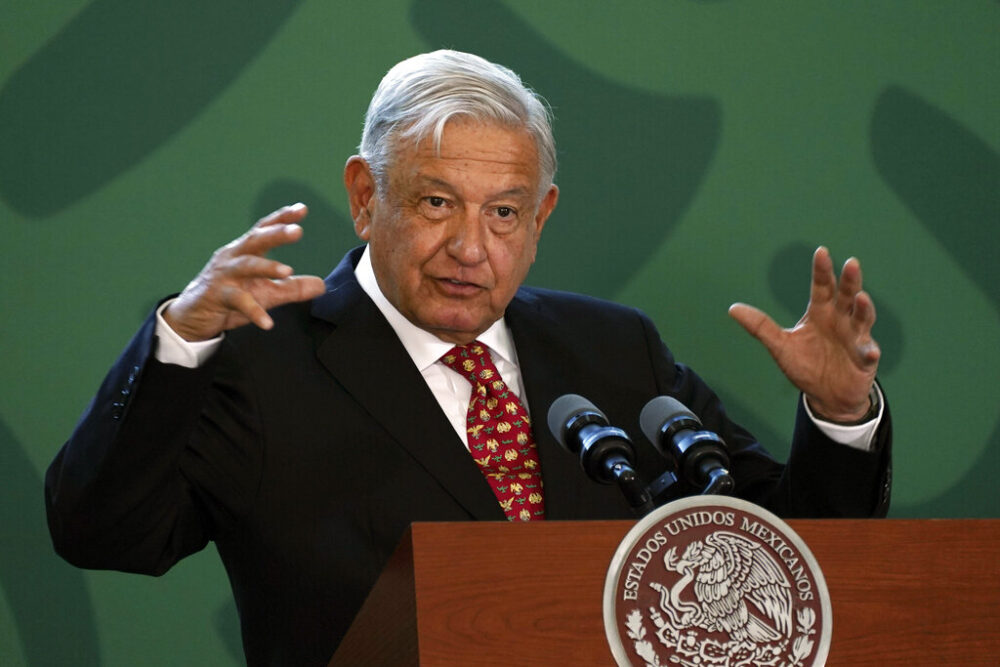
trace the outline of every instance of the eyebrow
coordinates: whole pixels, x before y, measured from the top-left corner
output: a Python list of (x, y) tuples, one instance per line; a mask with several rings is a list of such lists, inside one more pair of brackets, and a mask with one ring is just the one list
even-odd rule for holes
[[(499, 199), (506, 197), (526, 197), (530, 195), (529, 190), (522, 186), (517, 186), (501, 192), (495, 193), (488, 197), (488, 201)], [(455, 187), (448, 182), (432, 176), (418, 175), (416, 180), (422, 185), (432, 185), (440, 187), (451, 192), (456, 192)]]

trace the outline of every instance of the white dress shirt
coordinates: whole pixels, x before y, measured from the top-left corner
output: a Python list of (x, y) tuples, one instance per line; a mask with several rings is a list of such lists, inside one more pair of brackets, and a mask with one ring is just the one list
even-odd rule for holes
[[(355, 275), (362, 288), (375, 303), (397, 335), (461, 440), (468, 447), (466, 430), (468, 405), (471, 399), (472, 388), (467, 379), (448, 367), (439, 359), (455, 346), (416, 326), (398, 311), (386, 298), (379, 287), (371, 264), (369, 250), (367, 246), (355, 270)], [(508, 388), (517, 396), (531, 415), (522, 387), (521, 374), (511, 333), (502, 317), (488, 329), (478, 336), (477, 340), (489, 348), (494, 364)]]
[[(367, 246), (354, 272), (361, 287), (373, 301), (395, 332), (457, 434), (467, 448), (466, 419), (472, 388), (466, 379), (442, 363), (440, 359), (453, 345), (414, 325), (391, 304), (378, 286), (371, 263)], [(186, 341), (172, 330), (161, 316), (169, 301), (157, 310), (156, 335), (160, 338), (155, 353), (157, 361), (195, 368), (205, 362), (222, 342), (223, 335), (208, 341), (192, 342)], [(511, 331), (502, 317), (476, 339), (488, 347), (498, 371), (510, 390), (516, 394), (530, 414), (530, 408), (522, 387), (521, 375)], [(886, 404), (876, 384), (880, 402), (878, 417), (861, 425), (845, 426), (824, 421), (815, 417), (805, 401), (806, 412), (821, 431), (835, 442), (863, 450), (869, 450)]]

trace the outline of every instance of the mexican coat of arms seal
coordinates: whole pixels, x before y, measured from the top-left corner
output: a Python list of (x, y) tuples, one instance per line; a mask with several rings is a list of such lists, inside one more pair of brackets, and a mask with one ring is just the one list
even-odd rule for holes
[(752, 503), (724, 496), (698, 496), (669, 503), (643, 518), (626, 536), (613, 557), (604, 586), (604, 622), (609, 643), (617, 664), (644, 667), (727, 667), (768, 665), (787, 667), (825, 664), (832, 626), (831, 604), (822, 571), (804, 542), (779, 518)]

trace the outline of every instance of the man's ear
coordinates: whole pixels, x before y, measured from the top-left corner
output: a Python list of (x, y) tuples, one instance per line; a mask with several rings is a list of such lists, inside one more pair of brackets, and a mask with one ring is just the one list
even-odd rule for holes
[(559, 193), (558, 187), (553, 183), (543, 197), (540, 203), (535, 216), (535, 224), (536, 224), (534, 237), (536, 244), (539, 239), (545, 223), (557, 204)]
[(358, 155), (351, 156), (345, 165), (343, 178), (347, 193), (356, 235), (363, 241), (368, 241), (370, 234), (371, 219), (369, 208), (375, 195), (376, 188), (375, 179), (367, 162)]

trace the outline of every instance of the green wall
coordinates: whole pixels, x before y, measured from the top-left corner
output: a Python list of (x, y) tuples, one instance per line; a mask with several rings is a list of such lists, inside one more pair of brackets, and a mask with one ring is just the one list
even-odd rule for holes
[(283, 253), (300, 271), (324, 274), (354, 242), (340, 181), (341, 167), (356, 145), (367, 100), (384, 71), (404, 56), (444, 46), (473, 51), (517, 69), (556, 109), (562, 195), (529, 281), (604, 296), (641, 307), (652, 315), (677, 355), (697, 368), (778, 457), (786, 455), (796, 394), (761, 348), (726, 316), (736, 299), (757, 304), (789, 326), (805, 308), (811, 249), (827, 243), (839, 265), (851, 252), (861, 257), (880, 316), (875, 331), (884, 351), (881, 376), (896, 418), (894, 517), (1000, 517), (994, 476), (1000, 467), (1000, 271), (1000, 156), (1000, 2), (941, 2), (533, 1), (381, 0), (365, 2), (186, 0), (155, 4), (107, 0), (8, 0), (0, 5), (0, 240), (0, 665), (226, 665), (243, 660), (228, 584), (213, 548), (184, 562), (162, 578), (76, 571), (51, 554), (42, 507), (42, 473), (118, 352), (158, 297), (182, 288), (215, 249), (279, 204), (301, 200), (311, 205), (304, 244)]

